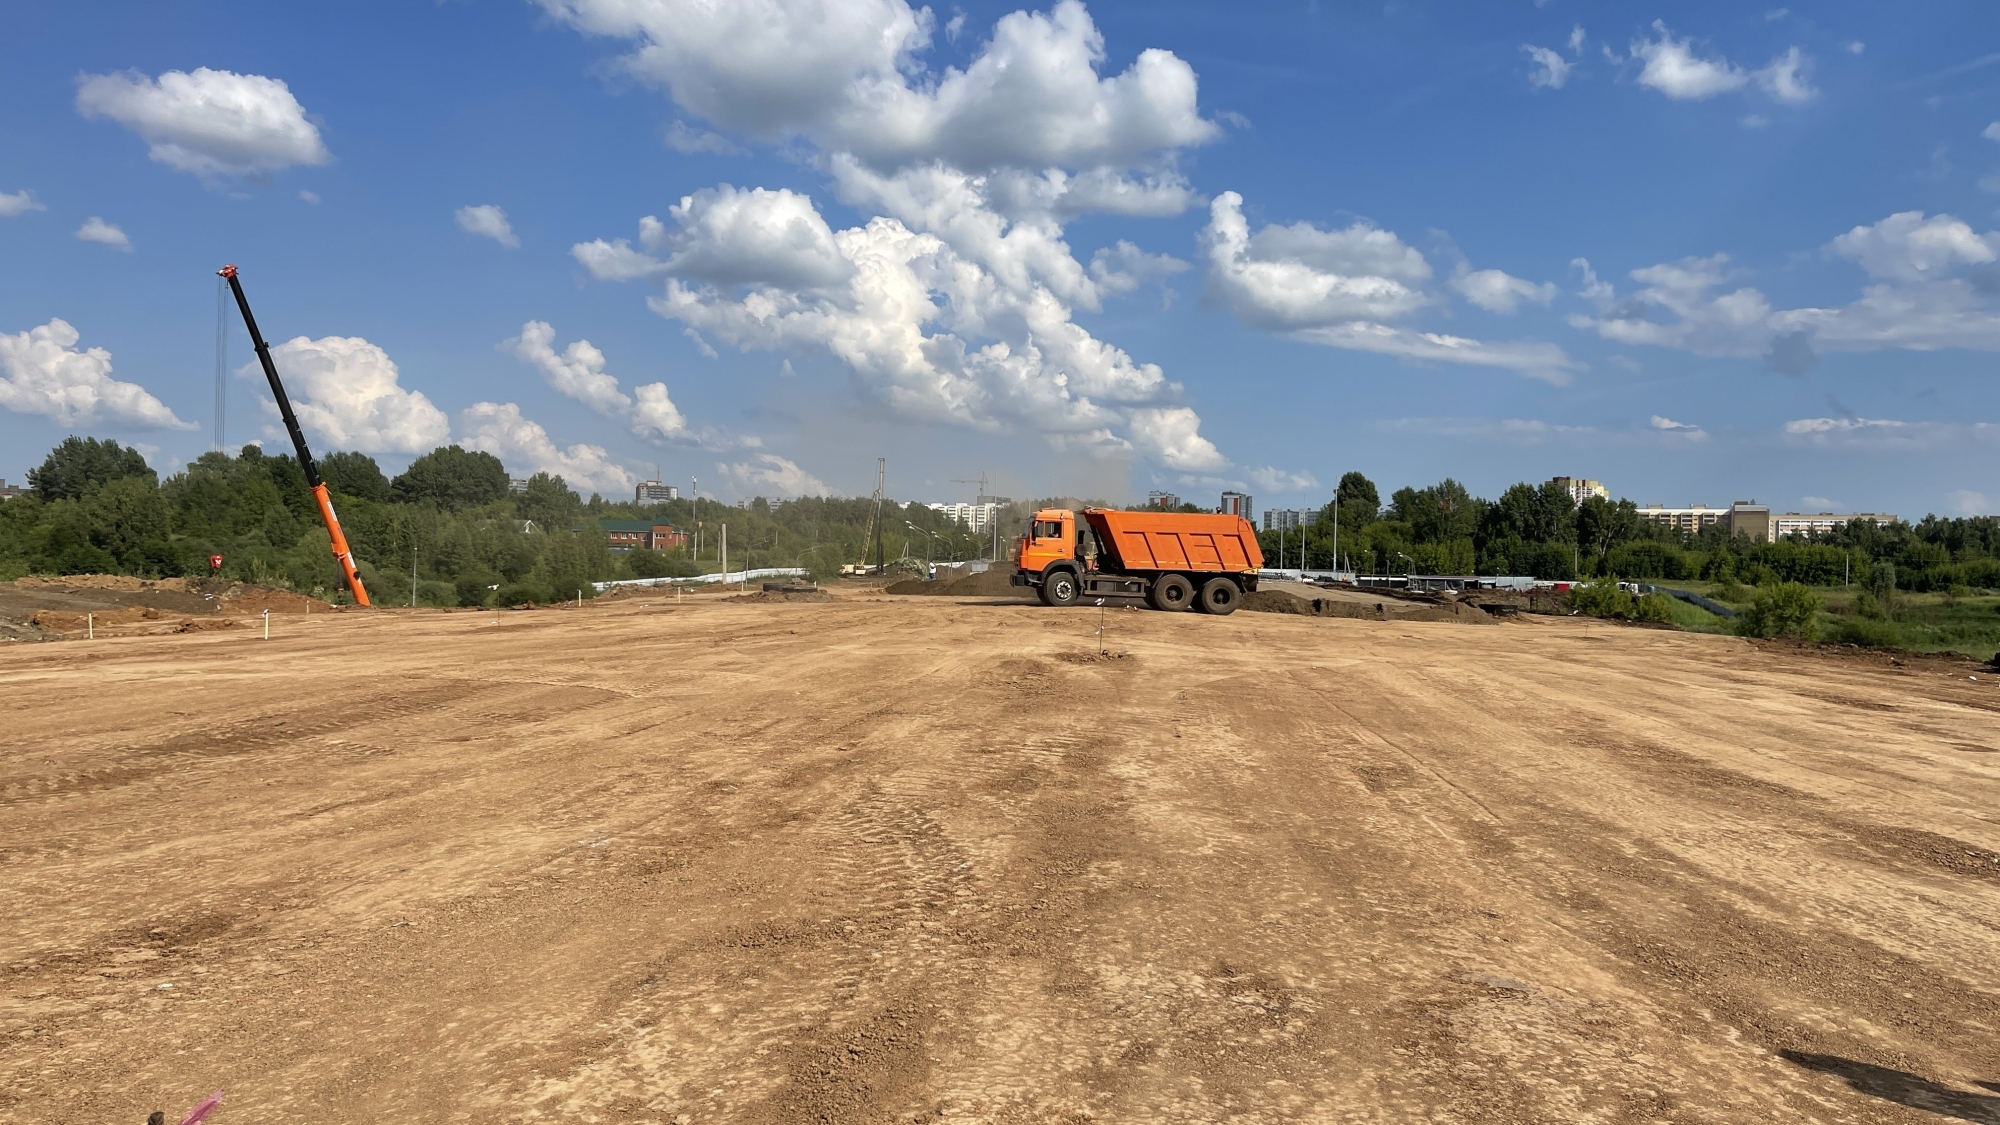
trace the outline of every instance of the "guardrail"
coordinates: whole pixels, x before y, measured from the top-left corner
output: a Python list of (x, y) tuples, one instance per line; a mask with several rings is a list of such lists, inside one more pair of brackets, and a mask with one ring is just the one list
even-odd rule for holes
[(682, 578), (670, 577), (607, 581), (591, 583), (592, 588), (599, 592), (616, 587), (686, 585), (745, 582), (757, 579), (784, 577), (804, 577), (807, 573), (805, 568), (759, 568), (733, 572), (700, 575)]

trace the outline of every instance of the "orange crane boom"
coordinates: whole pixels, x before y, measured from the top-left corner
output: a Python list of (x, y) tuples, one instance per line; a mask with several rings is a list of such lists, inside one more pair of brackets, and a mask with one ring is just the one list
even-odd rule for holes
[(259, 330), (239, 280), (237, 267), (231, 263), (216, 272), (228, 282), (245, 323), (264, 373), (298, 455), (305, 476), (330, 536), (332, 552), (357, 605), (368, 606), (370, 602), (331, 502), (328, 489), (321, 478), (298, 421), (283, 387), (266, 343)]

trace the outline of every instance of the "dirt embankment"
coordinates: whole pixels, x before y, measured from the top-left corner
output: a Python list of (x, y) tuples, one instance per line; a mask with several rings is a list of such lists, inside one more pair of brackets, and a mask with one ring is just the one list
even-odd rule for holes
[(886, 593), (900, 595), (921, 595), (961, 597), (1032, 597), (1032, 591), (1024, 587), (1011, 586), (1012, 570), (1006, 567), (994, 566), (983, 572), (935, 582), (918, 579), (909, 579), (891, 584), (884, 589)]
[(31, 576), (0, 585), (0, 638), (21, 640), (52, 639), (89, 633), (184, 632), (213, 625), (190, 626), (189, 622), (277, 614), (324, 614), (339, 608), (304, 595), (263, 586), (216, 579), (141, 579), (127, 576), (79, 575), (54, 577)]
[(1265, 589), (1246, 595), (1241, 606), (1246, 611), (1306, 616), (1375, 620), (1418, 621), (1444, 621), (1465, 624), (1494, 624), (1496, 620), (1469, 602), (1446, 599), (1434, 603), (1416, 602), (1387, 598), (1372, 602), (1348, 597), (1307, 597), (1284, 590)]

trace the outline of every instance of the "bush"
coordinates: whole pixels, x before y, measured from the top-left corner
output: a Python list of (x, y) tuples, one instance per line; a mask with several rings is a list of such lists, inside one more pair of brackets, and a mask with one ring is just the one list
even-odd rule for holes
[(1600, 579), (1572, 587), (1567, 596), (1569, 606), (1578, 612), (1597, 617), (1629, 617), (1633, 610), (1634, 597), (1619, 588), (1615, 579)]
[(1903, 647), (1903, 640), (1896, 626), (1884, 620), (1851, 618), (1837, 622), (1829, 639), (1836, 642), (1873, 648), (1894, 647)]
[(671, 557), (650, 549), (638, 548), (629, 552), (625, 559), (628, 569), (636, 578), (693, 577), (700, 573), (700, 568), (685, 558)]
[(1632, 599), (1633, 603), (1631, 619), (1635, 621), (1658, 622), (1667, 622), (1672, 620), (1669, 603), (1672, 599), (1664, 595), (1656, 594), (1645, 594)]
[(523, 582), (502, 585), (494, 595), (493, 604), (497, 606), (512, 606), (528, 604), (541, 605), (550, 604), (553, 600), (550, 590), (546, 587)]
[(480, 607), (485, 605), (488, 593), (487, 584), (481, 578), (471, 575), (463, 575), (456, 579), (454, 586), (458, 607)]
[(1780, 582), (1760, 588), (1753, 598), (1750, 607), (1739, 619), (1739, 632), (1746, 636), (1765, 637), (1789, 636), (1811, 641), (1816, 633), (1816, 618), (1822, 606), (1822, 599), (1809, 588), (1800, 583)]

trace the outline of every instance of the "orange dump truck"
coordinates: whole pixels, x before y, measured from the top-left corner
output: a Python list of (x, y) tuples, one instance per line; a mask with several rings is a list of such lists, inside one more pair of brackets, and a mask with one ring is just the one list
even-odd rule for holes
[(1254, 591), (1263, 559), (1253, 526), (1241, 516), (1085, 509), (1080, 513), (1063, 509), (1039, 510), (1019, 543), (1013, 585), (1036, 588), (1044, 604), (1067, 607), (1085, 596), (1144, 596), (1155, 609), (1178, 611), (1192, 606), (1210, 614), (1233, 613), (1244, 593)]

